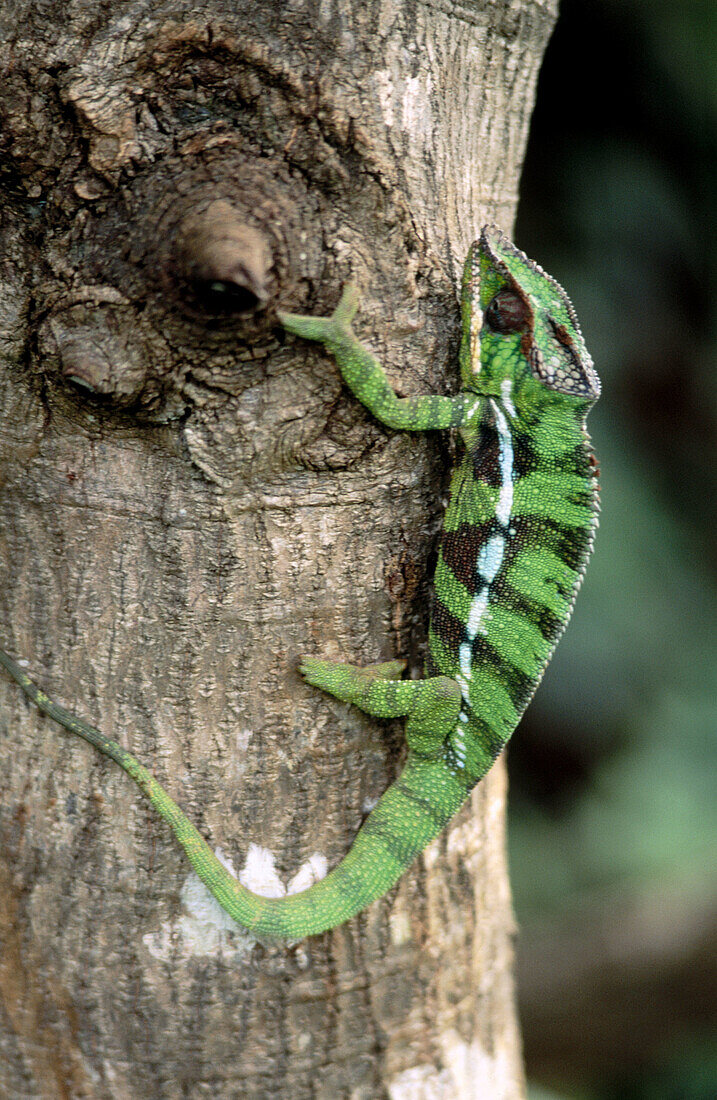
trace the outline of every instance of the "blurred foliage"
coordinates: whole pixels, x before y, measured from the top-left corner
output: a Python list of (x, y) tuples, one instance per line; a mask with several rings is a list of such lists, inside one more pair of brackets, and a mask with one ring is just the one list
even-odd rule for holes
[[(588, 423), (601, 466), (602, 514), (596, 549), (567, 634), (511, 747), (511, 866), (517, 916), (522, 926), (583, 905), (602, 892), (634, 893), (684, 881), (717, 900), (717, 508), (717, 283), (713, 204), (717, 143), (717, 6), (713, 0), (592, 0), (566, 0), (543, 66), (523, 179), (516, 241), (569, 289), (603, 382), (603, 394)], [(656, 1038), (655, 1048), (635, 1051), (634, 1061), (576, 1083), (581, 1052), (565, 1073), (570, 1099), (711, 1100), (717, 1096), (717, 1047), (698, 1043), (717, 1021), (696, 1019), (694, 1046), (665, 1054)], [(537, 1066), (561, 1094), (560, 1066)]]

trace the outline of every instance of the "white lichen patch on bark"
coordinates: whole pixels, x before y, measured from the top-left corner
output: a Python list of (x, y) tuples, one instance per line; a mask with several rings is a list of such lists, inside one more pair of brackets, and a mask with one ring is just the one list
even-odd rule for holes
[[(185, 911), (176, 921), (164, 922), (158, 932), (145, 934), (143, 941), (151, 956), (168, 962), (176, 959), (178, 954), (186, 957), (205, 956), (230, 956), (235, 962), (247, 955), (258, 941), (256, 937), (236, 923), (224, 910), (195, 873), (190, 872), (179, 894)], [(261, 896), (278, 898), (304, 890), (326, 876), (328, 866), (325, 856), (315, 852), (299, 869), (286, 886), (276, 870), (275, 857), (271, 851), (250, 843), (244, 865), (238, 876), (231, 860), (218, 848), (214, 850), (217, 858), (241, 884)]]
[(379, 102), (384, 119), (389, 126), (398, 125), (402, 132), (412, 139), (419, 139), (429, 135), (431, 127), (434, 123), (431, 107), (432, 82), (430, 72), (426, 72), (419, 77), (405, 77), (400, 75), (400, 66), (393, 70), (388, 69), (376, 71), (373, 75), (374, 90)]
[(449, 1030), (440, 1037), (443, 1069), (431, 1064), (415, 1066), (403, 1071), (386, 1083), (391, 1100), (489, 1100), (515, 1100), (515, 1079), (511, 1072), (511, 1062), (508, 1054), (500, 1051), (490, 1054), (475, 1040), (470, 1044), (463, 1041), (455, 1031)]
[(248, 850), (244, 866), (238, 876), (239, 882), (248, 889), (255, 893), (264, 897), (277, 898), (285, 896), (286, 888), (279, 877), (275, 864), (275, 857), (271, 851), (254, 843), (249, 843)]
[(287, 889), (287, 894), (295, 894), (307, 889), (315, 883), (326, 876), (328, 869), (328, 863), (325, 857), (319, 853), (314, 853), (300, 868), (296, 874), (289, 882)]
[(275, 866), (275, 857), (271, 851), (252, 842), (248, 848), (245, 864), (238, 876), (240, 883), (261, 896), (277, 898), (300, 892), (326, 876), (328, 865), (327, 861), (321, 853), (315, 853), (299, 868), (286, 887), (280, 878)]
[(389, 916), (389, 921), (391, 940), (394, 946), (399, 947), (413, 941), (413, 925), (406, 901), (400, 893), (397, 901)]
[[(178, 955), (186, 957), (211, 956), (228, 956), (235, 962), (246, 956), (255, 945), (256, 939), (233, 921), (193, 871), (186, 878), (180, 893), (181, 902), (186, 911), (175, 921), (163, 922), (160, 931), (143, 935), (143, 942), (152, 956), (166, 962), (176, 961)], [(219, 849), (215, 849), (216, 856), (231, 874), (236, 874), (231, 860)]]
[(446, 852), (449, 857), (459, 858), (472, 873), (479, 869), (483, 855), (480, 848), (480, 824), (472, 817), (466, 821), (452, 828), (448, 833), (446, 841)]

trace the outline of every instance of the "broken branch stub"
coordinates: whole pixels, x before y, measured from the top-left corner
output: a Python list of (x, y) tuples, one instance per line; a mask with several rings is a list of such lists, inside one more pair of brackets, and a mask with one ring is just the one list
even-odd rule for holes
[(246, 313), (265, 308), (270, 296), (270, 275), (273, 264), (272, 245), (264, 232), (256, 226), (249, 224), (233, 204), (225, 200), (215, 200), (202, 210), (188, 213), (177, 227), (175, 246), (176, 267), (196, 299), (208, 312), (218, 314)]

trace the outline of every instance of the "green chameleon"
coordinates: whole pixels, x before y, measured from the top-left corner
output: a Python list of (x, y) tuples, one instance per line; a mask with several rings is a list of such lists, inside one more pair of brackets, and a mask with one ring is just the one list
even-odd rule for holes
[(253, 894), (226, 870), (185, 815), (154, 778), (129, 752), (48, 699), (10, 658), (0, 652), (0, 662), (42, 711), (116, 761), (138, 785), (173, 831), (199, 877), (234, 921), (259, 935), (297, 939), (338, 926), (386, 893), (429, 842), (440, 833), (505, 746), (541, 679), (550, 656), (569, 619), (593, 541), (598, 512), (597, 470), (584, 420), (600, 392), (600, 383), (585, 347), (572, 305), (560, 286), (494, 228), (486, 227), (467, 255), (462, 286), (461, 390), (457, 395), (397, 398), (376, 358), (355, 338), (350, 325), (358, 306), (357, 290), (348, 286), (330, 319), (277, 314), (288, 332), (322, 344), (333, 354), (347, 385), (376, 418), (390, 428), (407, 430), (458, 429), (464, 453), (452, 477), (440, 542), (425, 680), (401, 680), (403, 660), (363, 667), (306, 658), (299, 667), (306, 681), (376, 717), (406, 717), (407, 760), (403, 771), (369, 814), (347, 855), (329, 875), (301, 893), (274, 900)]

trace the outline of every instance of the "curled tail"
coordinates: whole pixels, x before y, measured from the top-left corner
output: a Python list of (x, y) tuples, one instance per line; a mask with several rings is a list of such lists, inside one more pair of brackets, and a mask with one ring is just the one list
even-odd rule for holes
[[(260, 935), (289, 939), (299, 939), (340, 925), (387, 892), (426, 845), (437, 836), (465, 799), (468, 791), (441, 759), (425, 760), (409, 754), (407, 765), (395, 783), (383, 795), (363, 825), (346, 857), (326, 878), (300, 893), (277, 899), (255, 895), (228, 872), (187, 817), (147, 769), (128, 751), (48, 698), (10, 657), (0, 650), (0, 663), (41, 711), (115, 761), (131, 777), (169, 826), (185, 851), (194, 870), (227, 913), (240, 925)], [(395, 670), (401, 663), (395, 662), (379, 668)], [(323, 663), (313, 662), (317, 670)], [(347, 669), (351, 666), (331, 666)]]

